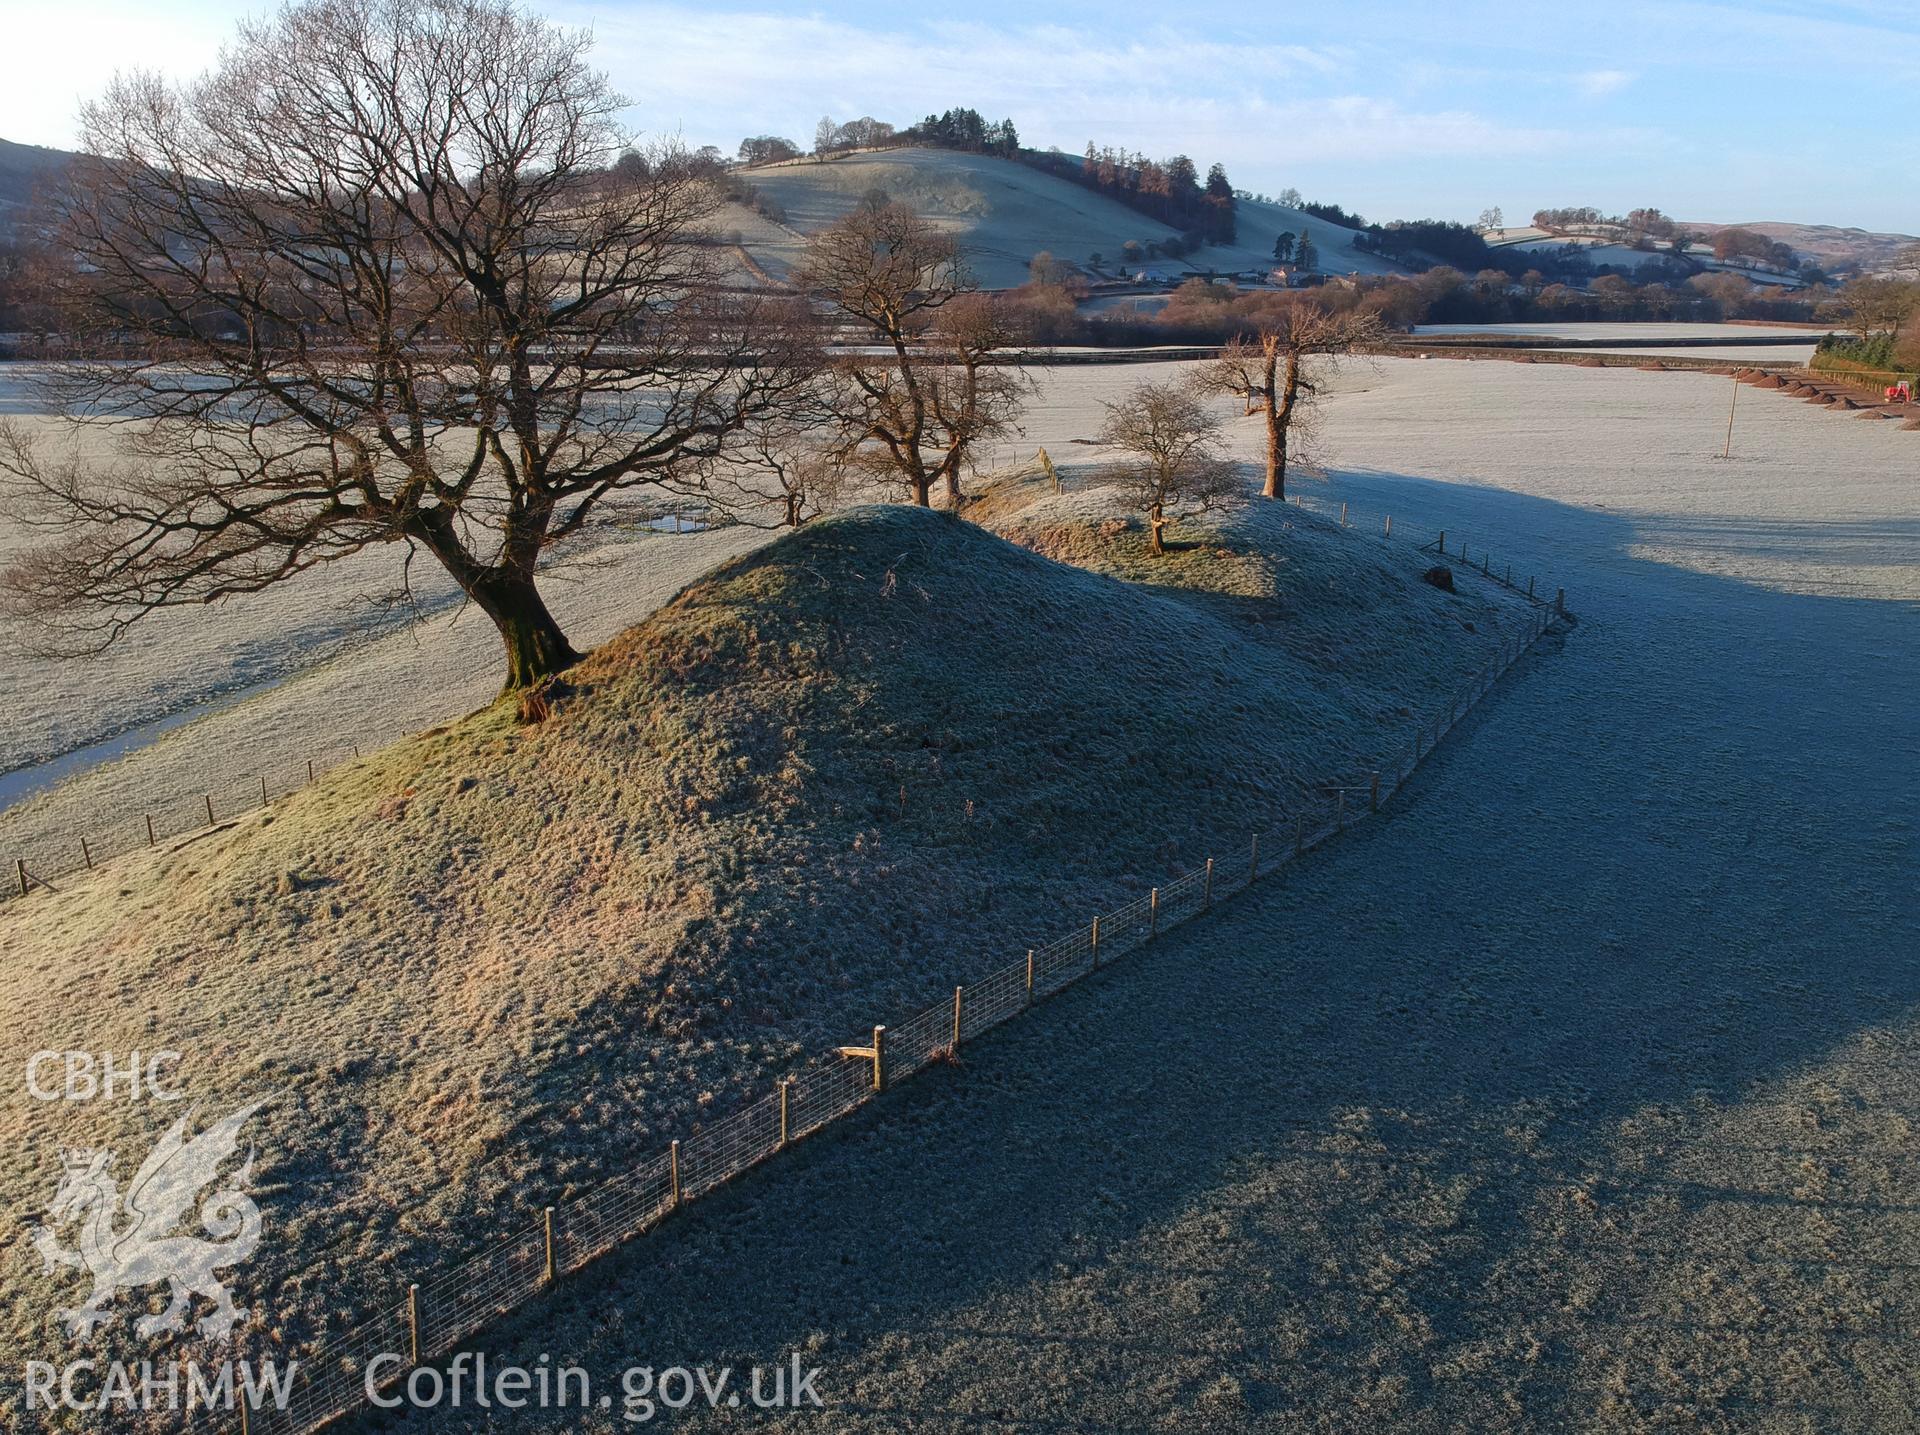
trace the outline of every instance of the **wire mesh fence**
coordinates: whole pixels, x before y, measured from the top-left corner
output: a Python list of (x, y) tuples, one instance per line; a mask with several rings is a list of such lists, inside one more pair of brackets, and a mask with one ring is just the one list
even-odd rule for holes
[(297, 1363), (284, 1405), (220, 1413), (217, 1428), (243, 1435), (301, 1435), (370, 1403), (374, 1394), (454, 1349), (490, 1323), (536, 1298), (552, 1284), (793, 1144), (856, 1111), (875, 1097), (1099, 969), (1149, 945), (1164, 931), (1196, 917), (1378, 809), (1496, 682), (1561, 617), (1556, 607), (1532, 606), (1525, 630), (1502, 642), (1498, 655), (1444, 711), (1415, 726), (1403, 760), (1360, 784), (1330, 788), (1321, 799), (1172, 881), (1025, 954), (896, 1025), (875, 1027), (869, 1044), (842, 1047), (779, 1082), (774, 1092), (716, 1122), (500, 1239), (498, 1243), (406, 1291), (406, 1299), (326, 1343)]

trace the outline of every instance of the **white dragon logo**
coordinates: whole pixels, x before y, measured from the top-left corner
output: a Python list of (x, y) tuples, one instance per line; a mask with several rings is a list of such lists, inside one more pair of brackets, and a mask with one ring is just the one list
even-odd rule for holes
[[(111, 1316), (106, 1308), (118, 1291), (167, 1282), (171, 1298), (166, 1310), (138, 1319), (134, 1328), (142, 1338), (182, 1330), (191, 1293), (216, 1302), (216, 1309), (196, 1323), (201, 1334), (212, 1340), (223, 1340), (249, 1313), (237, 1307), (215, 1270), (244, 1262), (258, 1247), (261, 1222), (257, 1206), (245, 1193), (255, 1153), (250, 1147), (245, 1163), (199, 1206), (199, 1219), (212, 1240), (176, 1233), (197, 1197), (237, 1149), (240, 1128), (269, 1097), (248, 1103), (189, 1140), (185, 1133), (199, 1106), (180, 1116), (141, 1165), (124, 1200), (128, 1225), (116, 1228), (122, 1213), (118, 1187), (110, 1172), (116, 1157), (112, 1150), (63, 1149), (63, 1179), (48, 1209), (49, 1223), (32, 1228), (31, 1238), (49, 1273), (62, 1266), (90, 1271), (95, 1286), (85, 1303), (59, 1313), (71, 1336), (88, 1340)], [(59, 1244), (56, 1229), (72, 1221), (82, 1222), (77, 1251)]]

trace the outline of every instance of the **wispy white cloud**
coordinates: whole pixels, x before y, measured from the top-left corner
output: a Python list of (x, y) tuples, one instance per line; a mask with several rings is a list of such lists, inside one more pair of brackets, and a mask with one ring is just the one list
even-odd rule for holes
[[(865, 113), (898, 123), (957, 104), (1016, 119), (1027, 142), (1078, 150), (1089, 138), (1159, 155), (1183, 149), (1203, 163), (1221, 159), (1239, 184), (1270, 191), (1292, 183), (1379, 212), (1466, 215), (1496, 196), (1517, 212), (1543, 200), (1808, 219), (1837, 217), (1883, 229), (1920, 227), (1920, 204), (1893, 151), (1834, 165), (1830, 95), (1843, 86), (1865, 107), (1901, 114), (1920, 78), (1920, 17), (1874, 0), (1609, 0), (1603, 25), (1587, 10), (1531, 7), (1516, 0), (1344, 0), (1332, 7), (1249, 7), (1240, 0), (1184, 0), (1176, 8), (1130, 0), (1046, 8), (1021, 0), (975, 0), (966, 6), (882, 7), (855, 0), (529, 0), (552, 19), (597, 31), (595, 58), (633, 98), (635, 126), (729, 147), (746, 133), (782, 133), (807, 142), (821, 113), (843, 120)], [(8, 32), (9, 85), (0, 87), (0, 136), (71, 145), (74, 108), (123, 65), (152, 64), (184, 78), (211, 62), (236, 17), (271, 7), (267, 0), (68, 0), (25, 7)], [(1750, 166), (1727, 163), (1749, 140), (1746, 101), (1765, 85), (1773, 131)], [(1796, 171), (1781, 164), (1781, 134), (1803, 134), (1823, 158)], [(1595, 122), (1632, 94), (1635, 129)]]
[(637, 122), (654, 131), (682, 128), (704, 140), (716, 114), (742, 134), (768, 128), (806, 142), (820, 112), (843, 120), (864, 112), (899, 123), (957, 103), (1016, 119), (1027, 141), (1076, 148), (1089, 139), (1157, 153), (1177, 148), (1229, 163), (1544, 154), (1575, 144), (1576, 136), (1549, 127), (1508, 125), (1461, 107), (1409, 108), (1394, 100), (1351, 90), (1368, 67), (1360, 56), (1336, 46), (1226, 43), (1150, 26), (1095, 33), (1050, 25), (943, 22), (870, 28), (820, 16), (706, 11), (661, 4), (600, 17), (595, 23), (596, 57), (635, 100)]
[(1576, 84), (1581, 93), (1590, 98), (1603, 98), (1618, 93), (1632, 83), (1636, 77), (1632, 72), (1619, 69), (1593, 69), (1574, 77)]
[(867, 27), (823, 16), (746, 10), (725, 13), (674, 5), (649, 5), (598, 13), (579, 5), (560, 14), (595, 30), (597, 58), (634, 99), (642, 122), (655, 129), (665, 115), (686, 116), (724, 110), (749, 118), (803, 115), (816, 108), (844, 118), (863, 112), (898, 122), (953, 105), (970, 105), (994, 116), (1012, 112), (1024, 121), (1051, 109), (1110, 109), (1137, 96), (1201, 91), (1212, 95), (1329, 79), (1351, 68), (1353, 58), (1339, 48), (1294, 44), (1231, 45), (1156, 26), (1132, 26), (1119, 38), (1044, 23), (999, 25), (937, 20)]

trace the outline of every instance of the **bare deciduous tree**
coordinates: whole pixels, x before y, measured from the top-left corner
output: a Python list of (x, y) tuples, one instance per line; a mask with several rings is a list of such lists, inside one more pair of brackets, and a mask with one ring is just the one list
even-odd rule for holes
[(17, 515), (50, 535), (5, 575), (11, 607), (63, 648), (100, 649), (149, 612), (257, 591), (378, 543), (429, 552), (500, 631), (508, 688), (535, 683), (578, 657), (535, 586), (542, 553), (584, 527), (612, 494), (674, 481), (737, 443), (747, 423), (778, 410), (818, 372), (811, 329), (796, 302), (730, 291), (704, 229), (719, 200), (696, 166), (670, 151), (612, 168), (629, 140), (617, 119), (624, 102), (585, 61), (589, 38), (530, 17), (504, 0), (300, 0), (269, 21), (247, 24), (207, 77), (177, 89), (150, 75), (121, 79), (83, 114), (86, 151), (60, 209), (63, 236), (80, 260), (64, 295), (87, 359), (49, 370), (47, 394), (76, 424), (104, 425), (118, 437), (122, 463), (95, 466), (8, 430), (0, 454)]
[(1166, 552), (1163, 531), (1169, 522), (1168, 509), (1179, 506), (1209, 508), (1241, 491), (1236, 466), (1223, 456), (1223, 422), (1194, 385), (1171, 382), (1146, 382), (1135, 387), (1121, 402), (1104, 404), (1107, 414), (1099, 441), (1133, 456), (1115, 472), (1133, 507), (1147, 515), (1151, 551), (1158, 556)]
[(777, 510), (781, 527), (796, 528), (826, 512), (844, 493), (847, 471), (821, 429), (829, 417), (823, 409), (796, 408), (792, 413), (767, 417), (748, 426), (742, 446), (710, 465), (702, 491), (719, 498), (726, 509), (749, 523), (751, 510), (771, 505)]
[(841, 381), (835, 403), (842, 461), (886, 481), (903, 484), (914, 503), (930, 507), (933, 487), (941, 483), (956, 508), (962, 500), (961, 477), (984, 444), (1016, 427), (1028, 382), (1018, 370), (991, 362), (1010, 336), (998, 306), (977, 292), (952, 238), (899, 203), (863, 204), (811, 239), (797, 279), (892, 352), (890, 358), (849, 357), (836, 366)]
[(1832, 308), (1861, 339), (1869, 340), (1880, 334), (1897, 334), (1909, 318), (1920, 312), (1920, 282), (1884, 276), (1862, 276), (1849, 281), (1841, 290)]
[(1230, 395), (1240, 399), (1244, 407), (1243, 417), (1257, 413), (1269, 382), (1266, 370), (1267, 359), (1262, 345), (1237, 335), (1223, 345), (1214, 361), (1199, 375), (1198, 382), (1205, 391)]
[(1263, 318), (1256, 341), (1236, 340), (1223, 347), (1220, 357), (1201, 374), (1201, 387), (1214, 392), (1233, 394), (1247, 402), (1249, 414), (1257, 403), (1266, 424), (1266, 461), (1262, 496), (1284, 500), (1291, 442), (1318, 390), (1304, 370), (1308, 356), (1339, 356), (1378, 341), (1385, 334), (1379, 315), (1369, 310), (1335, 311), (1313, 301), (1296, 298)]

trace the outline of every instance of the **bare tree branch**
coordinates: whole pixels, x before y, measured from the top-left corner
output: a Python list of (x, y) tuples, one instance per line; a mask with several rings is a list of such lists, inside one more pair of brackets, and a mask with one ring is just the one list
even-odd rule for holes
[(1223, 420), (1205, 403), (1201, 389), (1191, 383), (1147, 382), (1137, 385), (1121, 402), (1108, 404), (1100, 441), (1133, 456), (1115, 472), (1133, 507), (1147, 515), (1151, 550), (1156, 556), (1166, 553), (1163, 535), (1170, 507), (1183, 506), (1205, 509), (1232, 498), (1241, 491), (1237, 467), (1223, 456)]
[(145, 74), (121, 79), (84, 113), (85, 149), (60, 205), (62, 237), (78, 259), (59, 295), (84, 357), (49, 369), (45, 396), (75, 424), (115, 435), (119, 461), (99, 466), (11, 427), (0, 434), (8, 510), (49, 535), (3, 577), (9, 609), (73, 649), (98, 649), (152, 611), (256, 591), (379, 542), (430, 552), (500, 628), (510, 687), (536, 681), (576, 658), (534, 584), (541, 555), (622, 490), (673, 482), (739, 446), (746, 428), (806, 389), (819, 368), (813, 327), (797, 300), (736, 285), (707, 229), (720, 201), (698, 166), (669, 149), (614, 167), (630, 138), (616, 120), (624, 102), (585, 61), (589, 38), (530, 17), (503, 0), (306, 0), (246, 26), (209, 76), (178, 89)]
[(952, 238), (899, 203), (863, 205), (812, 238), (797, 279), (889, 352), (885, 358), (846, 357), (835, 368), (841, 382), (830, 391), (841, 463), (906, 489), (913, 502), (930, 507), (933, 486), (941, 482), (955, 508), (962, 502), (961, 477), (987, 442), (1015, 429), (1030, 383), (1021, 371), (991, 361), (1011, 337), (999, 306), (977, 292)]
[(1283, 500), (1291, 446), (1307, 425), (1316, 390), (1305, 374), (1305, 360), (1313, 355), (1339, 357), (1380, 341), (1385, 331), (1378, 315), (1368, 311), (1335, 312), (1317, 301), (1297, 297), (1282, 306), (1263, 312), (1257, 339), (1235, 339), (1224, 346), (1218, 358), (1201, 373), (1200, 382), (1205, 391), (1232, 394), (1263, 414), (1266, 426), (1266, 469), (1262, 495)]

